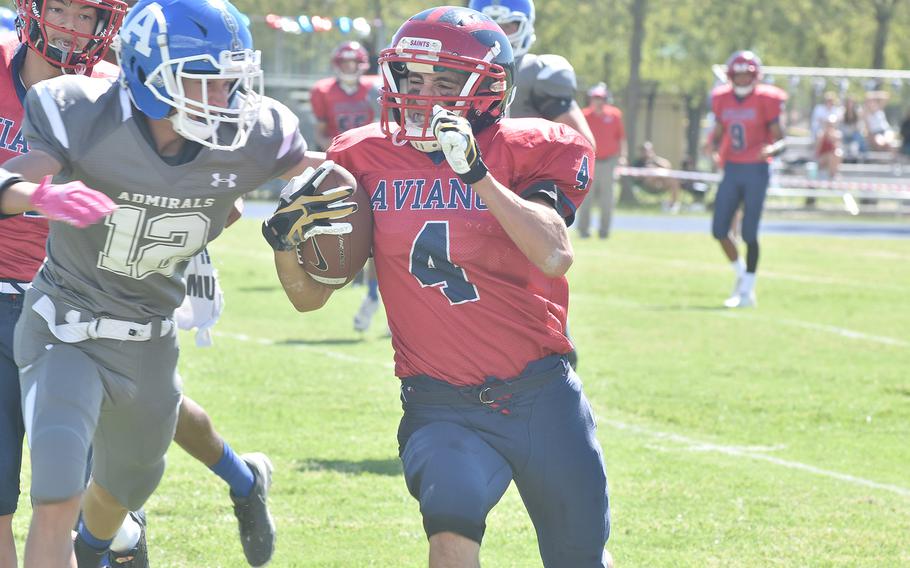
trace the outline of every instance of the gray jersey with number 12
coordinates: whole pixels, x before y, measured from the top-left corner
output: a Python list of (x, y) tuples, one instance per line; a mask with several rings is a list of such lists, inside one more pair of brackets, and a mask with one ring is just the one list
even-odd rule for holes
[(33, 283), (39, 290), (89, 312), (129, 320), (141, 320), (157, 316), (170, 316), (186, 294), (183, 275), (187, 262), (222, 231), (235, 198), (284, 173), (301, 160), (307, 146), (299, 132), (297, 118), (282, 104), (265, 97), (260, 117), (244, 147), (232, 152), (202, 148), (192, 160), (177, 166), (166, 163), (151, 144), (138, 121), (147, 119), (132, 106), (126, 90), (110, 80), (68, 75), (43, 82), (31, 89), (27, 98), (24, 130), (31, 148), (48, 153), (64, 166), (57, 179), (79, 180), (111, 197), (119, 208), (102, 222), (82, 230), (60, 222), (51, 222), (46, 262)]

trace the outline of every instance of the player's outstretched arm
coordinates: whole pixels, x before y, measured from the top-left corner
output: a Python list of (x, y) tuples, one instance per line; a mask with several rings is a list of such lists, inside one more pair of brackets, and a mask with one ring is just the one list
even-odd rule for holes
[[(6, 216), (17, 215), (34, 209), (51, 220), (63, 222), (82, 228), (94, 224), (115, 210), (116, 206), (110, 198), (101, 192), (92, 189), (77, 181), (60, 184), (52, 184), (52, 174), (48, 174), (37, 184), (26, 181), (26, 176), (0, 169), (0, 214)], [(21, 159), (29, 156), (25, 155), (6, 163), (13, 167), (21, 167), (33, 177), (41, 170), (35, 164)], [(54, 160), (46, 155), (47, 159)]]
[[(0, 212), (4, 215), (18, 215), (31, 209), (29, 201), (32, 193), (38, 182), (48, 175), (55, 175), (63, 168), (53, 157), (39, 150), (33, 151), (8, 160), (3, 165), (4, 174), (2, 183), (7, 186), (0, 196)], [(17, 180), (11, 179), (11, 172), (15, 172)], [(36, 182), (34, 183), (20, 183), (22, 182)]]
[(312, 162), (312, 155), (302, 161), (301, 165), (307, 164), (306, 170), (293, 178), (282, 191), (276, 212), (262, 224), (263, 236), (275, 252), (275, 265), (282, 286), (295, 309), (302, 312), (315, 310), (323, 306), (334, 291), (310, 277), (299, 263), (297, 247), (308, 239), (321, 234), (345, 234), (352, 231), (351, 224), (339, 221), (357, 209), (355, 203), (346, 201), (352, 194), (354, 188), (348, 187), (333, 188), (319, 193), (319, 186), (335, 167), (332, 161)]
[(296, 251), (275, 251), (274, 258), (277, 273), (282, 286), (288, 298), (296, 310), (302, 312), (312, 311), (321, 308), (328, 300), (334, 290), (317, 282), (309, 276), (300, 264)]

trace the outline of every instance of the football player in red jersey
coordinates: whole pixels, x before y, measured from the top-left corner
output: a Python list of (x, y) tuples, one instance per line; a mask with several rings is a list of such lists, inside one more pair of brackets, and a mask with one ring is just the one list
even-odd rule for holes
[[(315, 136), (320, 149), (327, 149), (335, 136), (350, 129), (374, 122), (379, 118), (379, 86), (377, 81), (369, 79), (364, 76), (369, 67), (368, 51), (359, 42), (347, 41), (342, 43), (334, 50), (331, 61), (336, 76), (318, 80), (311, 91), (311, 103), (313, 114), (317, 121)], [(354, 329), (361, 332), (366, 331), (380, 305), (380, 300), (374, 265), (371, 259), (363, 270), (367, 284), (367, 292), (354, 318)]]
[[(23, 103), (27, 91), (37, 82), (66, 72), (116, 77), (117, 70), (114, 66), (101, 62), (122, 20), (127, 7), (121, 0), (46, 0), (17, 0), (19, 38), (11, 32), (0, 37), (0, 141), (0, 164), (28, 151), (28, 146), (22, 133)], [(23, 294), (46, 255), (44, 245), (48, 230), (47, 219), (34, 213), (11, 216), (0, 223), (0, 406), (0, 544), (0, 566), (17, 566), (16, 551), (11, 527), (13, 515), (17, 508), (24, 428), (20, 400), (18, 372), (13, 356), (13, 329), (21, 312)]]
[[(756, 306), (755, 281), (759, 254), (758, 229), (770, 176), (770, 164), (772, 157), (782, 153), (785, 148), (780, 118), (787, 96), (781, 89), (761, 83), (761, 61), (752, 51), (740, 51), (732, 54), (727, 63), (727, 73), (730, 83), (716, 88), (712, 94), (712, 107), (715, 118), (715, 127), (706, 143), (705, 152), (723, 164), (724, 174), (716, 196), (712, 226), (713, 237), (718, 240), (736, 275), (736, 283), (732, 294), (724, 303), (725, 307), (736, 308)], [(731, 222), (741, 203), (743, 207), (742, 236), (747, 248), (745, 264), (741, 259), (736, 245), (730, 236)]]
[[(588, 190), (594, 158), (590, 144), (570, 127), (541, 119), (503, 119), (513, 88), (514, 60), (508, 38), (490, 18), (469, 8), (441, 7), (420, 12), (404, 24), (379, 59), (384, 85), (379, 122), (338, 135), (328, 152), (328, 158), (349, 169), (370, 195), (374, 216), (374, 258), (391, 329), (404, 412), (397, 437), (408, 489), (418, 501), (429, 543), (429, 566), (477, 566), (488, 513), (514, 480), (537, 531), (544, 566), (601, 567), (612, 563), (604, 548), (610, 528), (606, 473), (591, 408), (565, 356), (573, 347), (564, 334), (568, 304), (566, 273), (574, 258), (567, 228)], [(299, 265), (276, 256), (276, 268), (289, 299), (301, 312), (317, 307), (327, 298)]]
[(331, 61), (335, 76), (322, 79), (315, 83), (310, 94), (313, 114), (317, 121), (315, 136), (319, 149), (327, 149), (335, 136), (350, 129), (368, 124), (378, 119), (378, 102), (379, 90), (377, 82), (363, 76), (369, 68), (368, 52), (360, 43), (352, 41), (342, 42), (334, 51)]

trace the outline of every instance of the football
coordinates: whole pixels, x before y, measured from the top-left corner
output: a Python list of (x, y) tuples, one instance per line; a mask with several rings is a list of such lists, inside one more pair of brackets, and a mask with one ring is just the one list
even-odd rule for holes
[(373, 221), (369, 197), (363, 189), (358, 186), (352, 174), (337, 164), (335, 168), (321, 183), (316, 192), (322, 193), (327, 190), (344, 186), (354, 187), (353, 196), (349, 199), (357, 203), (357, 211), (339, 221), (352, 224), (352, 232), (342, 235), (317, 235), (307, 240), (297, 247), (298, 260), (308, 274), (319, 283), (334, 289), (340, 289), (350, 282), (364, 266), (371, 253), (373, 229)]

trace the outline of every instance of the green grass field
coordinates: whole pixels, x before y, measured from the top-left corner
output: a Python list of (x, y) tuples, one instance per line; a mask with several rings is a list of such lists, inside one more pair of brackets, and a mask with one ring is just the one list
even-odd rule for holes
[[(619, 567), (910, 566), (910, 241), (764, 236), (757, 310), (730, 312), (717, 308), (732, 286), (732, 274), (708, 234), (618, 233), (608, 241), (576, 241), (571, 324), (581, 357), (580, 373), (597, 414), (610, 480), (613, 530), (609, 545)], [(203, 405), (235, 450), (268, 452), (276, 467), (271, 504), (280, 533), (273, 566), (328, 567), (425, 567), (426, 544), (417, 508), (403, 484), (395, 436), (400, 409), (382, 315), (364, 338), (353, 332), (351, 322), (364, 288), (343, 289), (319, 312), (301, 315), (292, 310), (276, 280), (269, 252), (254, 221), (244, 220), (210, 246), (228, 302), (212, 348), (198, 349), (186, 334), (180, 367), (187, 393)], [(235, 567), (245, 566), (225, 485), (174, 445), (164, 481), (148, 504), (152, 566)], [(511, 488), (490, 517), (481, 560), (486, 567), (540, 567), (534, 533), (517, 493)], [(29, 508), (24, 492), (16, 525), (21, 555)]]

